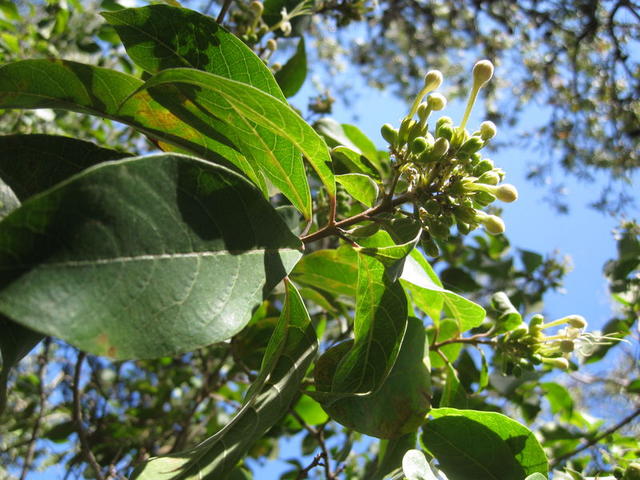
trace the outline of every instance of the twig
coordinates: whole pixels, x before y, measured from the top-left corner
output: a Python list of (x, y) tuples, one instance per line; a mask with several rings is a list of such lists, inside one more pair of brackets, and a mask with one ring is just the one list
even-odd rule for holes
[(551, 468), (554, 468), (564, 461), (591, 447), (607, 436), (610, 435), (631, 422), (636, 417), (640, 416), (640, 406), (636, 410), (616, 424), (603, 432), (603, 433), (591, 439), (581, 446), (555, 459), (551, 464)]
[(44, 347), (37, 360), (38, 366), (37, 376), (38, 377), (39, 410), (33, 426), (20, 478), (20, 480), (25, 480), (33, 462), (35, 454), (35, 448), (42, 420), (46, 406), (46, 393), (44, 387), (46, 367), (48, 360), (49, 351), (51, 340), (48, 336), (44, 341)]
[(83, 423), (81, 408), (79, 382), (80, 384), (80, 376), (82, 368), (82, 364), (86, 356), (85, 352), (79, 352), (75, 368), (73, 384), (73, 418), (80, 442), (81, 452), (84, 456), (95, 472), (97, 480), (105, 480), (100, 467), (91, 451), (86, 432)]
[(323, 453), (319, 453), (314, 456), (312, 462), (308, 466), (301, 470), (296, 477), (296, 480), (302, 480), (308, 478), (308, 474), (311, 470), (317, 466), (322, 465), (321, 461), (324, 457)]
[(222, 23), (227, 12), (233, 0), (225, 0), (223, 4), (216, 20), (217, 23), (220, 24)]
[(365, 220), (380, 213), (391, 211), (397, 206), (407, 202), (416, 195), (412, 192), (404, 194), (389, 202), (383, 202), (356, 215), (340, 221), (328, 224), (324, 227), (311, 234), (301, 237), (301, 241), (306, 244), (316, 241), (329, 236), (336, 235), (340, 230)]
[(450, 344), (459, 343), (475, 345), (483, 344), (488, 345), (492, 345), (496, 342), (493, 340), (487, 340), (483, 339), (487, 336), (487, 333), (480, 333), (482, 334), (477, 334), (470, 337), (461, 337), (445, 340), (441, 342), (437, 343), (433, 343), (429, 348), (437, 350), (446, 345)]

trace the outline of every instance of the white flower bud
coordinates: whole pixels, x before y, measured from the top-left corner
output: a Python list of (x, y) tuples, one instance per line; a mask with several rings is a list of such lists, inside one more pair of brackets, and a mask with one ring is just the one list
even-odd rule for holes
[(435, 158), (440, 158), (448, 152), (449, 147), (449, 143), (446, 139), (441, 137), (436, 140), (431, 151), (431, 155)]
[(446, 107), (447, 103), (446, 98), (442, 94), (438, 93), (432, 93), (427, 98), (427, 104), (430, 109), (436, 111), (442, 110)]
[(480, 219), (485, 229), (489, 234), (494, 235), (504, 233), (505, 229), (505, 225), (503, 220), (499, 217), (494, 215), (487, 215)]
[(431, 70), (425, 75), (424, 82), (424, 89), (428, 91), (432, 91), (438, 88), (442, 84), (443, 78), (442, 73), (438, 70)]
[(264, 7), (263, 3), (257, 0), (255, 0), (250, 3), (249, 8), (254, 15), (256, 17), (260, 17), (264, 11)]
[(514, 201), (518, 199), (518, 194), (517, 190), (513, 185), (509, 184), (504, 184), (497, 187), (496, 188), (494, 193), (497, 198), (502, 201), (509, 203)]
[(489, 121), (481, 122), (480, 129), (480, 135), (482, 139), (486, 141), (491, 139), (496, 136), (497, 132), (497, 128), (493, 122)]
[(574, 328), (581, 329), (586, 328), (587, 324), (587, 322), (583, 316), (579, 315), (571, 315), (567, 317), (566, 318), (566, 323), (570, 325), (570, 326)]
[(483, 86), (493, 77), (494, 67), (491, 61), (487, 60), (481, 60), (474, 65), (473, 70), (473, 80), (475, 88), (480, 88)]
[(271, 51), (273, 52), (277, 50), (278, 45), (276, 40), (272, 38), (273, 39), (269, 39), (266, 44), (266, 49)]

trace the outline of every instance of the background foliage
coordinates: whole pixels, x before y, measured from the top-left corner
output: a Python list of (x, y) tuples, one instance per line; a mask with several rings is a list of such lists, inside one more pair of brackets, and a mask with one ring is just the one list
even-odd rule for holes
[[(324, 84), (304, 114), (322, 138), (283, 104), (315, 72), (331, 72), (348, 60), (373, 84), (413, 98), (427, 69), (439, 68), (447, 75), (448, 97), (464, 96), (471, 85), (459, 52), (504, 63), (513, 73), (485, 87), (486, 116), (496, 122), (515, 122), (527, 103), (537, 101), (549, 120), (526, 140), (541, 145), (541, 166), (531, 174), (541, 178), (554, 167), (583, 177), (603, 169), (613, 185), (594, 201), (613, 210), (631, 201), (624, 183), (638, 164), (639, 66), (630, 49), (638, 37), (638, 7), (632, 2), (463, 2), (454, 9), (445, 2), (319, 2), (291, 21), (290, 35), (281, 10), (294, 11), (296, 2), (266, 1), (260, 22), (252, 4), (182, 3), (207, 14), (229, 7), (223, 23), (237, 38), (217, 27), (214, 20), (174, 9), (146, 17), (112, 2), (1, 2), (0, 100), (3, 107), (49, 107), (44, 110), (3, 110), (1, 120), (0, 196), (2, 221), (1, 380), (9, 385), (1, 426), (0, 457), (9, 477), (24, 478), (51, 465), (63, 465), (69, 478), (158, 478), (180, 466), (183, 477), (250, 478), (255, 461), (285, 455), (291, 467), (281, 478), (383, 478), (402, 467), (407, 478), (424, 478), (427, 467), (408, 468), (402, 461), (404, 453), (420, 444), (450, 478), (522, 478), (556, 468), (555, 479), (631, 472), (638, 459), (638, 336), (640, 232), (636, 223), (624, 220), (617, 235), (618, 255), (604, 267), (618, 311), (602, 332), (636, 342), (592, 346), (583, 361), (602, 366), (600, 375), (576, 370), (567, 381), (540, 368), (518, 372), (479, 337), (493, 325), (504, 325), (501, 339), (542, 307), (545, 293), (560, 287), (567, 267), (558, 258), (529, 251), (512, 252), (505, 235), (455, 235), (437, 241), (438, 253), (427, 262), (398, 224), (385, 224), (386, 232), (356, 231), (345, 240), (329, 234), (308, 245), (297, 265), (306, 217), (319, 232), (331, 216), (331, 195), (337, 190), (337, 218), (353, 218), (374, 205), (389, 173), (389, 159), (355, 127), (328, 120), (334, 95), (347, 101), (355, 93), (321, 75)], [(628, 405), (628, 414), (606, 427), (598, 418), (601, 399)], [(185, 308), (205, 288), (221, 293), (229, 283), (223, 270), (239, 288)], [(191, 153), (208, 162), (167, 154), (127, 160), (129, 156), (157, 150)], [(382, 340), (373, 361), (361, 363), (359, 353), (372, 339)], [(126, 331), (128, 315), (154, 318), (142, 331)], [(421, 273), (417, 279), (406, 266), (398, 282), (388, 275), (401, 259)], [(175, 49), (147, 36), (174, 33)], [(65, 58), (60, 62), (9, 63), (26, 58)], [(285, 438), (299, 439), (299, 451), (281, 450)], [(323, 141), (331, 147), (337, 188)], [(149, 263), (127, 262), (143, 253)], [(358, 253), (348, 245), (354, 241), (366, 250)], [(474, 431), (473, 443), (459, 434)], [(21, 97), (12, 93), (19, 78)], [(291, 282), (279, 283), (289, 270)], [(109, 298), (97, 306), (91, 298)], [(40, 341), (38, 348), (14, 367)]]

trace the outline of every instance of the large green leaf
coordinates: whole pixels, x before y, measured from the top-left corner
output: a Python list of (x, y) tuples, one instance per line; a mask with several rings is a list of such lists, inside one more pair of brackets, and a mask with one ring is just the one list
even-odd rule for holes
[(232, 420), (216, 434), (190, 450), (168, 456), (153, 458), (138, 467), (132, 476), (132, 480), (214, 480), (225, 478), (255, 441), (261, 438), (288, 410), (291, 403), (298, 393), (300, 384), (317, 349), (317, 340), (302, 299), (291, 283), (287, 282), (287, 293), (279, 323), (269, 342), (259, 376), (251, 386), (244, 404)]
[(374, 180), (369, 177), (369, 176), (357, 173), (348, 173), (350, 174), (337, 175), (336, 179), (352, 197), (365, 205), (365, 206), (372, 207), (378, 197), (379, 189)]
[(169, 68), (190, 67), (225, 77), (251, 85), (283, 101), (285, 98), (271, 72), (261, 59), (237, 37), (226, 30), (210, 17), (185, 8), (177, 8), (166, 5), (152, 5), (139, 8), (122, 9), (114, 12), (102, 12), (103, 16), (116, 30), (129, 55), (135, 63), (149, 73), (155, 73)]
[(29, 199), (0, 223), (0, 312), (16, 322), (40, 332), (59, 337), (89, 352), (119, 358), (159, 357), (186, 351), (231, 337), (250, 320), (252, 308), (261, 301), (263, 290), (268, 291), (286, 275), (300, 257), (300, 243), (261, 194), (243, 178), (227, 169), (192, 158), (178, 155), (158, 155), (108, 163), (88, 169), (51, 189)]
[(450, 408), (440, 408), (431, 410), (434, 419), (424, 425), (421, 440), (430, 453), (437, 458), (440, 467), (448, 477), (458, 480), (520, 480), (534, 473), (546, 474), (548, 470), (548, 461), (540, 444), (532, 432), (517, 422), (499, 413), (468, 410), (458, 410)]
[(0, 136), (0, 175), (11, 187), (22, 200), (51, 187), (88, 167), (107, 161), (120, 159), (130, 155), (126, 153), (99, 147), (92, 143), (67, 137), (50, 135), (37, 135), (16, 135)]
[(356, 309), (354, 323), (354, 345), (342, 358), (336, 368), (331, 387), (331, 392), (368, 393), (377, 391), (388, 375), (396, 360), (407, 325), (407, 301), (404, 291), (398, 282), (392, 282), (385, 273), (385, 266), (377, 260), (366, 255), (358, 254), (358, 278), (356, 298)]
[[(116, 120), (134, 127), (152, 138), (176, 146), (180, 151), (192, 153), (217, 163), (234, 166), (242, 171), (265, 192), (265, 180), (228, 139), (202, 121), (192, 127), (175, 115), (186, 115), (177, 97), (180, 93), (170, 88), (158, 88), (150, 92), (143, 90), (134, 94), (144, 83), (135, 77), (116, 71), (64, 60), (25, 60), (0, 66), (0, 108), (21, 108), (25, 109), (48, 108), (58, 108), (86, 113)], [(162, 105), (151, 96), (162, 100)], [(196, 122), (190, 118), (191, 124)]]
[(358, 278), (358, 262), (356, 252), (350, 246), (342, 246), (336, 249), (319, 250), (303, 257), (298, 263), (292, 272), (292, 278), (297, 282), (336, 295), (355, 297)]
[[(368, 395), (356, 395), (325, 403), (324, 408), (333, 420), (361, 433), (380, 438), (393, 438), (416, 431), (423, 422), (431, 404), (431, 395), (430, 372), (425, 332), (421, 321), (415, 318), (410, 318), (399, 354), (388, 376), (376, 392)], [(333, 374), (344, 355), (352, 347), (353, 341), (348, 341), (337, 345), (328, 350), (317, 363), (315, 371), (316, 390), (327, 391), (331, 388)]]
[[(147, 71), (153, 73), (176, 67), (191, 67), (250, 85), (284, 102), (284, 96), (273, 76), (262, 60), (253, 53), (243, 42), (220, 26), (211, 18), (194, 11), (162, 5), (152, 5), (142, 8), (126, 9), (102, 14), (117, 30), (129, 54), (136, 63)], [(308, 218), (310, 214), (310, 198), (300, 154), (289, 141), (270, 132), (259, 125), (252, 125), (253, 132), (249, 135), (237, 131), (235, 127), (203, 113), (199, 107), (191, 105), (179, 92), (165, 105), (186, 122), (197, 128), (202, 124), (229, 139), (254, 162), (254, 169), (266, 175), (292, 202)], [(177, 108), (171, 105), (179, 97), (183, 103)], [(161, 104), (168, 100), (157, 97)], [(247, 128), (246, 122), (241, 121), (242, 128)], [(245, 164), (242, 171), (250, 169)], [(250, 170), (248, 175), (255, 181), (253, 177)]]
[(259, 163), (262, 172), (309, 218), (311, 201), (306, 174), (301, 162), (295, 161), (290, 152), (297, 150), (303, 154), (331, 195), (335, 195), (336, 187), (328, 148), (320, 136), (286, 103), (254, 87), (224, 77), (193, 69), (179, 68), (160, 71), (146, 82), (144, 88), (148, 89), (164, 85), (180, 86), (181, 100), (184, 107), (195, 115), (205, 112), (212, 120), (218, 120), (233, 128), (224, 131), (245, 154)]

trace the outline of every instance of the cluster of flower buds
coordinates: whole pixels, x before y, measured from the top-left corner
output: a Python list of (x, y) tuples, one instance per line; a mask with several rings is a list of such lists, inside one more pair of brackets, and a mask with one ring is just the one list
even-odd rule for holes
[[(531, 318), (528, 325), (523, 323), (518, 327), (499, 337), (497, 342), (496, 359), (500, 362), (504, 373), (511, 375), (519, 376), (524, 371), (531, 371), (538, 365), (543, 364), (555, 368), (566, 370), (570, 368), (569, 357), (574, 353), (584, 356), (590, 356), (601, 345), (607, 345), (621, 339), (586, 331), (587, 323), (583, 316), (577, 315), (571, 315), (546, 323), (542, 315), (537, 314)], [(544, 331), (554, 327), (563, 327), (552, 335), (546, 335)]]
[(482, 122), (478, 130), (471, 133), (466, 130), (466, 125), (479, 91), (492, 78), (494, 69), (491, 61), (483, 60), (476, 63), (473, 69), (473, 85), (462, 121), (456, 126), (451, 118), (445, 116), (438, 119), (433, 130), (429, 132), (429, 118), (434, 111), (442, 111), (446, 106), (446, 98), (436, 91), (444, 79), (438, 70), (429, 71), (425, 77), (423, 87), (413, 103), (409, 113), (402, 121), (398, 129), (386, 123), (381, 129), (381, 134), (389, 146), (398, 180), (398, 187), (414, 193), (414, 202), (416, 214), (424, 229), (423, 244), (428, 254), (435, 256), (439, 252), (434, 239), (447, 239), (452, 226), (456, 225), (459, 232), (465, 234), (481, 225), (491, 234), (499, 234), (505, 231), (504, 222), (498, 216), (485, 213), (481, 210), (497, 199), (506, 202), (514, 202), (519, 195), (513, 185), (499, 183), (505, 178), (503, 170), (496, 168), (491, 160), (483, 157), (480, 151), (496, 134), (496, 126), (490, 121)]

